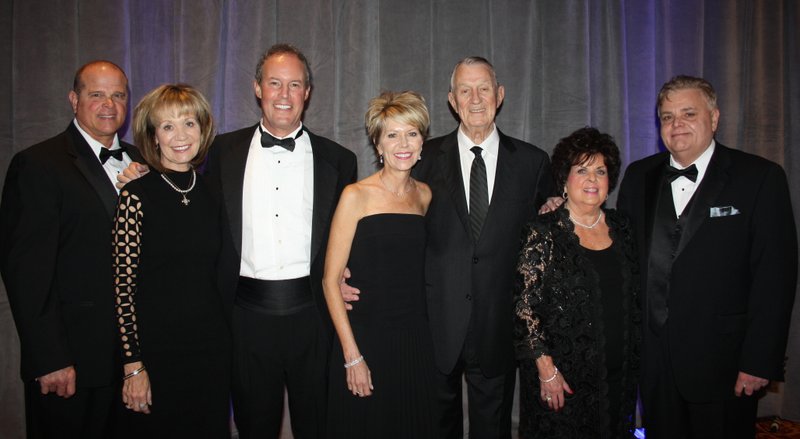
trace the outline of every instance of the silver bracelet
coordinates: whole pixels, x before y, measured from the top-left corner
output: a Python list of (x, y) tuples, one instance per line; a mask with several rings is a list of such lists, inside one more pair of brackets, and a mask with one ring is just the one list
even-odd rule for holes
[(554, 372), (553, 376), (545, 380), (543, 380), (540, 376), (538, 377), (541, 382), (543, 383), (547, 383), (551, 382), (556, 378), (558, 374), (558, 370), (557, 367), (554, 366), (555, 371)]
[(347, 369), (356, 365), (360, 363), (364, 360), (364, 356), (362, 355), (357, 358), (349, 362), (344, 364), (344, 368)]
[(137, 375), (142, 372), (146, 369), (144, 365), (139, 368), (124, 376), (123, 379), (123, 380), (127, 380), (132, 377)]

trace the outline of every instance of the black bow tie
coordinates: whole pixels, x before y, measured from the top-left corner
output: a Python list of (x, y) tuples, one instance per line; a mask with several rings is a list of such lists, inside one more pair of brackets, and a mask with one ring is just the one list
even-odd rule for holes
[(121, 145), (120, 148), (112, 150), (108, 148), (102, 147), (99, 156), (99, 158), (102, 164), (106, 163), (110, 157), (112, 157), (119, 161), (123, 161), (123, 153), (125, 152), (125, 148)]
[(259, 123), (259, 130), (261, 134), (261, 143), (262, 147), (270, 148), (276, 145), (280, 146), (291, 152), (295, 149), (295, 139), (300, 137), (304, 131), (302, 129), (298, 131), (297, 135), (293, 138), (289, 137), (289, 138), (278, 139), (262, 129)]
[(698, 174), (698, 168), (693, 164), (687, 168), (682, 169), (678, 169), (670, 165), (668, 165), (666, 172), (667, 177), (670, 183), (674, 181), (678, 178), (682, 176), (686, 177), (693, 182), (696, 182)]

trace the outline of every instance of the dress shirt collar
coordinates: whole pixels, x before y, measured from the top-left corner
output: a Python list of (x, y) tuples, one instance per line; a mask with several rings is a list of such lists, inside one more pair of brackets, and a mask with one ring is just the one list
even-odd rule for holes
[[(303, 129), (303, 125), (301, 121), (301, 123), (298, 127), (298, 128), (292, 131), (289, 135), (281, 137), (277, 136), (273, 133), (271, 132), (263, 125), (263, 121), (260, 121), (259, 123), (262, 129), (274, 137), (278, 139), (291, 138), (295, 138), (297, 135), (299, 131)], [(259, 133), (259, 141), (260, 139), (260, 131)]]
[[(100, 150), (107, 147), (98, 141), (90, 136), (87, 132), (82, 129), (80, 125), (77, 121), (77, 119), (73, 119), (74, 124), (80, 133), (92, 149), (94, 153), (97, 157), (99, 162)], [(115, 134), (110, 150), (121, 148), (117, 134)]]
[[(490, 154), (497, 158), (499, 147), (499, 135), (495, 124), (493, 126), (492, 130), (490, 133), (482, 143), (477, 144), (467, 136), (459, 126), (457, 137), (458, 143), (462, 156), (473, 157), (471, 150), (472, 146), (480, 146), (483, 150), (482, 154)], [(487, 156), (483, 155), (484, 159)]]
[(694, 184), (699, 184), (702, 180), (706, 172), (715, 149), (715, 141), (713, 138), (712, 141), (708, 148), (692, 163), (684, 167), (677, 162), (671, 154), (670, 157), (670, 165), (678, 169), (683, 169), (689, 167), (693, 164), (697, 167), (698, 173), (697, 178)]

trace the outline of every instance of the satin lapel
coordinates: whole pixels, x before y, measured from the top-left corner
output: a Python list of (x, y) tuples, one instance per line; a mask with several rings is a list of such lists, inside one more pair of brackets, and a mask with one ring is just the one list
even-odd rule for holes
[(444, 178), (445, 185), (455, 207), (457, 215), (461, 221), (466, 233), (471, 236), (466, 198), (457, 141), (457, 135), (453, 134), (448, 137), (442, 147), (444, 158), (441, 162), (441, 174)]
[(337, 170), (331, 163), (325, 148), (321, 146), (317, 137), (306, 130), (310, 137), (313, 154), (314, 184), (311, 245), (310, 259), (313, 263), (320, 250), (328, 229), (326, 226), (331, 215), (331, 209), (335, 207), (333, 203), (336, 196), (337, 180)]
[(642, 213), (645, 219), (645, 228), (644, 235), (639, 237), (645, 241), (646, 254), (650, 255), (651, 240), (654, 220), (660, 195), (660, 188), (663, 183), (664, 175), (663, 169), (666, 165), (669, 156), (665, 154), (664, 159), (658, 162), (657, 165), (646, 171), (644, 182), (644, 210)]
[(709, 216), (710, 209), (727, 182), (729, 177), (727, 170), (729, 165), (729, 158), (723, 146), (717, 144), (704, 177), (694, 195), (685, 225), (676, 253), (675, 258), (679, 256), (702, 224)]
[(255, 129), (255, 125), (251, 130), (243, 130), (240, 135), (232, 139), (228, 145), (217, 145), (228, 150), (222, 151), (219, 156), (221, 161), (220, 166), (222, 192), (228, 212), (232, 238), (238, 254), (241, 255), (242, 239), (242, 204), (244, 177), (250, 143)]
[(118, 195), (97, 157), (73, 123), (68, 126), (69, 152), (74, 159), (73, 163), (84, 176), (100, 198), (104, 206), (110, 220), (114, 218)]

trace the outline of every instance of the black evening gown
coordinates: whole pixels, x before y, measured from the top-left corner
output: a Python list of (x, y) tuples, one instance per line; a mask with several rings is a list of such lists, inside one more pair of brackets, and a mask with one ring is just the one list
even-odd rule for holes
[[(183, 203), (183, 197), (166, 183), (158, 172), (153, 171), (124, 187), (120, 195), (113, 236), (118, 326), (120, 330), (123, 364), (141, 359), (149, 375), (153, 402), (149, 416), (125, 409), (121, 402), (115, 427), (117, 437), (154, 438), (200, 437), (207, 438), (229, 438), (230, 335), (217, 285), (217, 264), (220, 253), (222, 234), (221, 208), (198, 173), (195, 188), (187, 194), (188, 204)], [(172, 172), (166, 175), (180, 188), (188, 188), (191, 182), (191, 172)]]
[(361, 219), (358, 223), (351, 250), (348, 266), (353, 274), (349, 283), (361, 290), (360, 299), (348, 315), (358, 347), (370, 369), (374, 388), (373, 395), (368, 397), (355, 397), (347, 388), (342, 349), (337, 337), (331, 356), (329, 381), (328, 432), (330, 438), (434, 438), (437, 419), (434, 409), (434, 371), (433, 348), (427, 319), (424, 280), (425, 231), (424, 217), (410, 214), (376, 214)]

